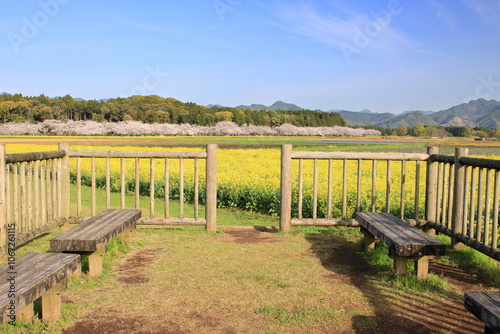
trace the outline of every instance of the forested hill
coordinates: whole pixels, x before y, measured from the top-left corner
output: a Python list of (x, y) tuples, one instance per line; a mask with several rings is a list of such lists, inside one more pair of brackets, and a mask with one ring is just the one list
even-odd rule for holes
[(338, 113), (328, 113), (319, 111), (305, 110), (253, 110), (216, 106), (209, 108), (189, 102), (184, 103), (173, 98), (164, 98), (155, 95), (147, 96), (134, 96), (127, 98), (119, 98), (100, 101), (75, 99), (69, 95), (62, 97), (52, 98), (42, 95), (35, 97), (25, 97), (20, 94), (5, 94), (0, 95), (0, 123), (17, 122), (40, 122), (51, 119), (60, 120), (92, 120), (100, 122), (108, 121), (113, 122), (132, 120), (148, 123), (159, 123), (205, 125), (213, 125), (222, 121), (232, 121), (239, 125), (247, 124), (252, 125), (277, 126), (287, 123), (301, 127), (310, 126), (314, 127), (327, 126), (346, 126), (346, 123)]

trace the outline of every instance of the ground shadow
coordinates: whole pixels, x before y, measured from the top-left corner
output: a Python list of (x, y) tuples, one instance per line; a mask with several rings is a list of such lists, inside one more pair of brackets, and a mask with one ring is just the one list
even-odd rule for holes
[[(315, 255), (321, 262), (324, 268), (345, 282), (354, 285), (363, 295), (373, 310), (375, 316), (357, 315), (352, 316), (352, 326), (355, 333), (383, 333), (387, 334), (416, 333), (458, 333), (465, 334), (482, 332), (484, 328), (482, 324), (463, 307), (463, 292), (451, 293), (434, 292), (430, 293), (420, 293), (404, 289), (392, 288), (390, 282), (382, 284), (374, 265), (369, 264), (361, 253), (362, 247), (359, 241), (362, 237), (345, 236), (335, 233), (335, 229), (326, 228), (306, 234), (307, 241), (311, 244), (311, 248)], [(430, 268), (439, 268), (434, 265)]]

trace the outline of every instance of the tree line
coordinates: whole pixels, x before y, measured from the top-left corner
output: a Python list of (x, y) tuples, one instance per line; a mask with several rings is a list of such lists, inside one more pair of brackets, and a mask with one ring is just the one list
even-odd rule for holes
[(98, 101), (76, 99), (69, 95), (63, 97), (51, 98), (44, 95), (33, 97), (24, 96), (20, 94), (1, 94), (0, 99), (0, 123), (20, 123), (27, 122), (38, 123), (46, 120), (110, 122), (133, 121), (139, 121), (145, 123), (189, 124), (203, 126), (209, 126), (226, 121), (233, 122), (240, 126), (244, 124), (250, 125), (275, 127), (285, 124), (291, 124), (298, 127), (319, 127), (346, 126), (347, 124), (338, 113), (331, 113), (309, 110), (282, 110), (260, 111), (244, 110), (236, 108), (215, 106), (210, 108), (190, 102), (185, 103), (172, 98), (164, 98), (156, 95), (146, 96), (135, 96)]
[(380, 131), (381, 135), (385, 136), (389, 136), (393, 135), (398, 136), (431, 137), (468, 137), (491, 138), (496, 138), (500, 139), (500, 129), (489, 129), (482, 127), (471, 128), (460, 126), (425, 126), (421, 124), (417, 124), (416, 126), (410, 127), (402, 126), (398, 128), (386, 128), (375, 126), (365, 126), (364, 129), (374, 129)]

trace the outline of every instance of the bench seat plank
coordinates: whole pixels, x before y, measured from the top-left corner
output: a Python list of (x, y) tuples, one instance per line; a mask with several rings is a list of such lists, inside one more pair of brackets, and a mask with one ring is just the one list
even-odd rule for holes
[[(12, 274), (8, 264), (0, 267), (1, 278), (0, 285), (0, 323), (10, 319), (10, 312), (7, 308), (10, 304), (12, 299), (15, 303), (16, 312), (21, 312), (23, 308), (30, 305), (38, 298), (79, 269), (80, 263), (80, 256), (76, 254), (48, 253), (29, 253), (15, 260), (15, 267)], [(14, 288), (15, 297), (9, 299), (9, 292), (12, 283), (7, 280), (13, 276), (15, 281)]]
[(133, 209), (108, 209), (50, 240), (50, 246), (52, 251), (72, 252), (94, 252), (100, 248), (104, 247), (110, 240), (117, 236), (125, 230), (131, 227), (135, 227), (135, 223), (141, 217), (141, 210)]
[(480, 320), (484, 323), (487, 328), (486, 332), (495, 333), (500, 333), (500, 291), (466, 291), (464, 297), (464, 304), (467, 309)]
[(440, 241), (425, 233), (417, 228), (410, 225), (388, 213), (358, 212), (355, 218), (362, 227), (381, 241), (388, 246), (390, 250), (399, 256), (409, 257), (428, 256), (436, 255), (434, 256), (444, 255), (446, 249), (446, 245)]

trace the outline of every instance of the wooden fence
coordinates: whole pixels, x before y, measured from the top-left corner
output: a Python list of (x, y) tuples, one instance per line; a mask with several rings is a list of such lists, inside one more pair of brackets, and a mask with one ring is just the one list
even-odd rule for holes
[[(217, 145), (207, 145), (206, 151), (198, 152), (80, 151), (71, 150), (68, 144), (59, 144), (59, 150), (44, 152), (12, 154), (5, 154), (5, 146), (0, 144), (0, 254), (7, 254), (8, 248), (16, 247), (52, 229), (74, 221), (80, 221), (87, 217), (82, 217), (82, 175), (81, 162), (86, 159), (90, 159), (90, 166), (91, 215), (95, 215), (98, 204), (105, 203), (105, 208), (111, 208), (111, 180), (110, 167), (113, 159), (118, 160), (121, 167), (120, 174), (120, 207), (125, 209), (125, 199), (126, 193), (124, 164), (126, 159), (135, 161), (135, 208), (139, 208), (139, 167), (141, 159), (149, 160), (150, 166), (147, 177), (150, 181), (150, 203), (149, 216), (137, 222), (144, 225), (205, 225), (208, 230), (216, 230), (216, 214), (217, 198), (216, 194), (217, 174)], [(184, 165), (186, 160), (193, 160), (194, 172), (194, 217), (185, 217), (184, 194)], [(169, 190), (170, 160), (179, 160), (178, 180), (179, 184), (179, 213), (172, 213), (169, 209)], [(157, 159), (164, 161), (164, 173), (159, 177), (164, 183), (164, 201), (165, 209), (160, 218), (155, 213), (155, 188), (157, 184), (154, 165)], [(97, 191), (96, 161), (100, 159), (105, 160), (105, 198), (98, 198)], [(205, 217), (200, 217), (200, 160), (205, 160), (204, 193)], [(76, 208), (72, 208), (70, 200), (70, 183), (71, 177), (76, 185)], [(77, 167), (72, 176), (70, 170), (72, 163)]]
[[(149, 216), (139, 220), (137, 224), (144, 225), (205, 225), (208, 230), (216, 230), (216, 214), (217, 196), (216, 192), (217, 168), (217, 145), (210, 144), (205, 151), (109, 151), (83, 151), (67, 150), (68, 157), (76, 162), (75, 180), (77, 189), (76, 194), (76, 219), (82, 216), (82, 161), (86, 159), (90, 160), (91, 215), (95, 215), (98, 200), (96, 195), (97, 185), (96, 167), (98, 160), (103, 161), (105, 178), (104, 183), (106, 209), (111, 207), (111, 165), (120, 165), (119, 180), (120, 208), (126, 208), (126, 198), (127, 188), (133, 191), (135, 200), (133, 205), (136, 209), (140, 209), (141, 175), (145, 173), (141, 169), (141, 160), (147, 160), (149, 167), (145, 179), (149, 180), (147, 186), (149, 190)], [(194, 212), (193, 217), (185, 217), (185, 165), (190, 159), (193, 163), (194, 172), (193, 191)], [(170, 210), (170, 178), (172, 172), (171, 167), (171, 160), (178, 160), (179, 167), (177, 171), (179, 210), (177, 215)], [(200, 216), (200, 160), (205, 160), (205, 187), (204, 191), (205, 217)], [(157, 215), (155, 208), (155, 193), (159, 183), (161, 183), (164, 209), (161, 215)], [(127, 160), (134, 162), (133, 182), (127, 186), (126, 181), (127, 172), (125, 166)], [(158, 176), (156, 164), (159, 160), (162, 165), (162, 173)], [(101, 203), (105, 202), (100, 198)]]
[[(415, 225), (425, 225), (452, 237), (453, 245), (466, 244), (500, 261), (499, 233), (500, 160), (468, 158), (466, 149), (457, 149), (455, 156), (440, 156), (437, 148), (430, 147), (426, 154), (357, 153), (347, 152), (293, 152), (291, 145), (283, 145), (281, 157), (281, 200), (280, 229), (288, 232), (292, 226), (331, 226), (336, 225), (357, 226), (352, 214), (357, 211), (379, 211), (390, 212)], [(10, 234), (15, 234), (17, 245), (73, 220), (83, 220), (84, 199), (90, 197), (90, 215), (96, 215), (98, 207), (140, 207), (139, 199), (146, 189), (149, 194), (149, 213), (138, 224), (151, 225), (205, 225), (208, 230), (216, 230), (217, 184), (217, 145), (207, 145), (206, 151), (189, 152), (137, 151), (83, 151), (71, 150), (68, 144), (60, 144), (57, 151), (15, 154), (5, 154), (5, 147), (0, 144), (0, 252), (6, 254)], [(193, 169), (192, 189), (193, 217), (186, 217), (185, 198), (185, 173), (187, 162)], [(176, 163), (175, 175), (178, 189), (178, 213), (170, 209), (171, 197), (170, 181), (174, 172), (172, 160)], [(155, 207), (159, 187), (163, 195), (161, 200), (164, 210), (160, 215)], [(119, 204), (111, 204), (112, 191), (119, 192)], [(112, 165), (119, 166), (119, 173), (111, 173)], [(204, 218), (200, 210), (201, 205), (205, 205)], [(90, 196), (81, 195), (89, 189)], [(82, 187), (88, 181), (89, 188)]]
[[(292, 152), (292, 145), (282, 145), (281, 182), (281, 204), (280, 227), (281, 231), (289, 231), (291, 226), (332, 226), (336, 225), (351, 226), (357, 226), (356, 221), (352, 218), (353, 213), (362, 210), (391, 212), (396, 207), (397, 215), (404, 219), (409, 215), (405, 212), (405, 208), (410, 206), (414, 211), (410, 220), (413, 224), (421, 224), (419, 217), (424, 214), (420, 209), (421, 195), (425, 193), (425, 189), (421, 189), (421, 181), (425, 180), (425, 175), (422, 171), (421, 162), (428, 160), (429, 154), (402, 154), (335, 152)], [(303, 216), (304, 198), (304, 166), (306, 161), (312, 161), (312, 214), (307, 218)], [(326, 214), (318, 219), (318, 190), (321, 177), (326, 183)], [(380, 204), (380, 193), (377, 189), (377, 181), (380, 177), (380, 172), (385, 180), (384, 203)], [(408, 184), (407, 175), (409, 170), (409, 162), (413, 162), (414, 178), (411, 191)], [(327, 173), (320, 174), (318, 166), (321, 160), (326, 160), (328, 164)], [(292, 178), (294, 161), (298, 161), (298, 176), (296, 182)], [(336, 217), (332, 216), (333, 206), (341, 206), (340, 216)], [(331, 184), (335, 178), (341, 180), (341, 188), (334, 189)], [(296, 197), (296, 216), (292, 218), (292, 197)], [(341, 196), (341, 205), (332, 202), (334, 193)], [(393, 174), (395, 166), (398, 161), (399, 176), (398, 180), (394, 179)], [(369, 187), (363, 188), (363, 173), (369, 180)], [(348, 200), (348, 196), (353, 193), (349, 188), (355, 186), (355, 199)], [(408, 206), (407, 195), (407, 189), (411, 192), (412, 203)], [(369, 173), (366, 174), (367, 168), (362, 166), (364, 160), (369, 162)], [(354, 184), (349, 184), (348, 179), (352, 179), (352, 173), (356, 180)], [(340, 167), (334, 168), (334, 161), (341, 161)], [(393, 205), (394, 194), (398, 197), (398, 203)], [(292, 189), (296, 189), (296, 196), (292, 193)], [(369, 204), (362, 205), (362, 199)], [(297, 187), (292, 187), (294, 182)]]
[(435, 154), (431, 154), (429, 159), (430, 173), (428, 180), (433, 190), (427, 197), (429, 211), (427, 217), (428, 225), (435, 229), (452, 237), (452, 245), (457, 248), (463, 243), (482, 252), (491, 257), (500, 261), (499, 240), (499, 225), (500, 173), (500, 160), (469, 158), (467, 148), (457, 148), (455, 156), (447, 156)]
[(34, 153), (5, 154), (5, 146), (0, 145), (0, 215), (1, 219), (0, 230), (0, 246), (3, 254), (7, 254), (7, 248), (11, 249), (39, 235), (64, 223), (69, 213), (65, 204), (69, 199), (62, 190), (69, 183), (67, 158), (64, 150)]

